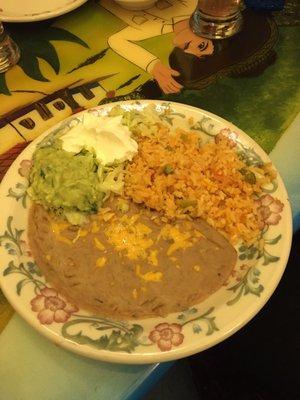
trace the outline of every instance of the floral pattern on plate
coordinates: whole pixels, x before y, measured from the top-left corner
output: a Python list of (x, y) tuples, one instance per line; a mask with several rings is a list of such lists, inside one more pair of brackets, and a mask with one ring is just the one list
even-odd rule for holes
[[(47, 136), (81, 123), (84, 112), (59, 124), (30, 145), (19, 157), (11, 168), (1, 187), (0, 194), (0, 201), (3, 205), (4, 217), (0, 225), (0, 280), (5, 294), (16, 309), (37, 329), (53, 340), (74, 351), (95, 358), (118, 362), (137, 363), (161, 361), (182, 357), (209, 347), (222, 340), (241, 326), (258, 311), (274, 290), (283, 272), (288, 255), (291, 237), (291, 216), (287, 196), (280, 177), (271, 185), (264, 189), (265, 193), (258, 199), (264, 219), (264, 225), (258, 238), (250, 247), (241, 242), (237, 247), (238, 261), (226, 285), (203, 302), (180, 313), (175, 313), (163, 318), (151, 318), (133, 321), (120, 321), (87, 313), (69, 302), (47, 283), (32, 258), (27, 243), (26, 235), (29, 204), (26, 193), (32, 153), (39, 142), (47, 141)], [(158, 111), (169, 107), (167, 118), (163, 117), (164, 122), (173, 126), (192, 128), (196, 131), (207, 141), (221, 133), (231, 138), (239, 153), (247, 165), (260, 165), (269, 160), (262, 150), (243, 133), (224, 120), (198, 109), (178, 104), (155, 102)], [(112, 105), (108, 105), (87, 111), (100, 115), (107, 114)], [(124, 106), (140, 110), (150, 102), (144, 101), (135, 103), (128, 103)]]

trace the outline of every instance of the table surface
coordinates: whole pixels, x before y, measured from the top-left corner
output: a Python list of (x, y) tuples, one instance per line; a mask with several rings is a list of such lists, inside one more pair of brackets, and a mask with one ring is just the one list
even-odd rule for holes
[[(97, 2), (89, 2), (75, 11), (55, 19), (29, 24), (6, 24), (6, 28), (21, 50), (21, 58), (18, 66), (0, 76), (0, 179), (16, 157), (28, 143), (57, 122), (83, 109), (115, 100), (149, 98), (177, 101), (205, 109), (221, 116), (237, 125), (258, 142), (271, 157), (284, 179), (292, 202), (295, 229), (300, 226), (300, 155), (299, 117), (300, 91), (295, 84), (300, 78), (299, 62), (300, 32), (295, 15), (282, 12), (273, 17), (262, 13), (244, 12), (244, 26), (241, 33), (229, 40), (213, 43), (214, 54), (199, 58), (195, 55), (194, 38), (185, 24), (197, 1), (191, 1), (187, 7), (179, 1), (158, 1), (156, 8), (141, 12), (127, 12), (108, 0)], [(138, 396), (165, 371), (168, 365), (122, 366), (99, 363), (76, 356), (56, 347), (34, 332), (13, 311), (0, 291), (0, 361), (1, 399), (24, 399), (56, 399), (62, 393), (68, 398), (99, 398), (121, 399)], [(180, 73), (178, 79), (185, 88), (179, 94), (163, 93), (171, 82), (169, 66)], [(154, 66), (160, 64), (165, 66), (163, 80)], [(17, 379), (18, 385), (12, 385)]]

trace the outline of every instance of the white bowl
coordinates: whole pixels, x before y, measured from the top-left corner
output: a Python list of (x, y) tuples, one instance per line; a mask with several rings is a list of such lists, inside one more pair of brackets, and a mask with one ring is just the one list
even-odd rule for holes
[(157, 0), (115, 0), (116, 4), (117, 3), (124, 8), (130, 10), (141, 10), (150, 8), (155, 4)]

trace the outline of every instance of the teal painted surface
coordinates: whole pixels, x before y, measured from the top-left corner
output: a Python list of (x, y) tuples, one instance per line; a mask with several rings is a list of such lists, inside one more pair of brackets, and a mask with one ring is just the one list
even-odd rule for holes
[(1, 384), (0, 395), (0, 400), (88, 400), (122, 400), (131, 398), (132, 393), (137, 394), (142, 383), (147, 388), (158, 379), (168, 366), (163, 366), (156, 370), (158, 364), (144, 365), (121, 365), (105, 363), (85, 358), (69, 352), (56, 346), (44, 338), (27, 325), (19, 316), (15, 315), (0, 336), (0, 380)]
[(300, 113), (290, 126), (277, 144), (275, 148), (271, 153), (270, 156), (275, 165), (278, 169), (284, 181), (290, 198), (293, 215), (293, 223), (294, 231), (300, 229)]

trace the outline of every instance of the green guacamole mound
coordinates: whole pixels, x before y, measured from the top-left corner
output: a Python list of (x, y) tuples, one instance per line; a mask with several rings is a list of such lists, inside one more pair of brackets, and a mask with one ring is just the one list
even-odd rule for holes
[(103, 199), (105, 195), (100, 189), (100, 184), (98, 176), (98, 163), (93, 153), (84, 150), (77, 154), (70, 153), (62, 149), (58, 149), (54, 147), (40, 147), (35, 152), (33, 158), (33, 166), (30, 173), (28, 193), (33, 200), (47, 208), (64, 213), (72, 212), (89, 213), (95, 213), (102, 204)]

